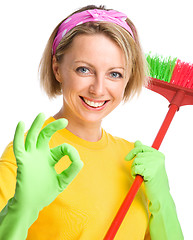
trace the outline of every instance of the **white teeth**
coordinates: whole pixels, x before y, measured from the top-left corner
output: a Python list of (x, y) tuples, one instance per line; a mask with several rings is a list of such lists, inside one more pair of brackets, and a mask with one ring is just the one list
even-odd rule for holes
[(90, 101), (84, 98), (83, 98), (86, 103), (90, 106), (95, 107), (99, 107), (103, 105), (104, 105), (105, 101), (103, 102), (96, 102)]

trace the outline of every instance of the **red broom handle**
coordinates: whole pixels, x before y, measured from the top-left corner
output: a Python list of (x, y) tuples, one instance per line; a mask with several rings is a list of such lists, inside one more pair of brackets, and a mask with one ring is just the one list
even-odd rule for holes
[[(125, 216), (129, 208), (143, 181), (143, 178), (139, 175), (137, 175), (129, 191), (115, 217), (104, 239), (105, 240), (113, 240)], [(169, 109), (166, 116), (158, 133), (153, 143), (152, 147), (158, 150), (168, 129), (173, 118), (176, 112), (180, 108), (175, 104), (170, 104)]]

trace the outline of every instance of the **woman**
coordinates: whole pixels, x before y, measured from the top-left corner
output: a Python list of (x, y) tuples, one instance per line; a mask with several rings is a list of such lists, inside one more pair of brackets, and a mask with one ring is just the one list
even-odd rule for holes
[[(142, 174), (145, 182), (136, 197), (117, 234), (115, 239), (150, 239), (183, 239), (172, 198), (169, 192), (167, 176), (165, 171), (163, 154), (149, 147), (143, 145), (138, 141), (134, 144), (120, 138), (112, 136), (101, 128), (102, 119), (115, 109), (123, 101), (127, 100), (136, 93), (139, 93), (145, 78), (145, 65), (136, 30), (131, 21), (123, 14), (116, 11), (106, 10), (102, 7), (88, 6), (74, 13), (59, 24), (53, 32), (48, 42), (40, 65), (41, 83), (50, 98), (63, 93), (63, 106), (59, 112), (45, 121), (43, 114), (39, 114), (26, 135), (25, 144), (23, 142), (24, 125), (21, 121), (16, 128), (13, 144), (8, 145), (2, 156), (0, 164), (1, 173), (1, 193), (0, 197), (2, 202), (0, 218), (0, 239), (61, 239), (103, 239), (114, 217), (133, 181), (133, 177), (137, 174)], [(148, 209), (149, 200), (150, 219)]]

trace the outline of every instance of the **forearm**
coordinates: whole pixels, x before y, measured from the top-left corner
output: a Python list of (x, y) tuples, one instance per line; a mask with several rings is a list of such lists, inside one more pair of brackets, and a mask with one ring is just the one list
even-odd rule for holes
[(38, 211), (34, 211), (32, 212), (28, 210), (26, 210), (22, 207), (19, 207), (14, 201), (14, 199), (10, 199), (5, 207), (0, 213), (0, 239), (7, 240), (25, 240), (27, 237), (28, 230), (29, 228), (37, 218), (39, 213)]
[(182, 240), (184, 239), (180, 224), (177, 217), (176, 208), (173, 200), (170, 194), (171, 193), (168, 193), (164, 200), (160, 201), (157, 201), (153, 203), (150, 202), (150, 204), (149, 209), (151, 213), (150, 222), (150, 231), (151, 239), (154, 240)]

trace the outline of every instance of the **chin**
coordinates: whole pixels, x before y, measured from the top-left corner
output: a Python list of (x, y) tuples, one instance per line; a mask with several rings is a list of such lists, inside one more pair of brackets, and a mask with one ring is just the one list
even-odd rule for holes
[(90, 116), (86, 117), (88, 116), (85, 115), (81, 117), (84, 122), (93, 123), (98, 123), (96, 122), (100, 123), (102, 120), (103, 118), (104, 120), (105, 115), (104, 117)]

